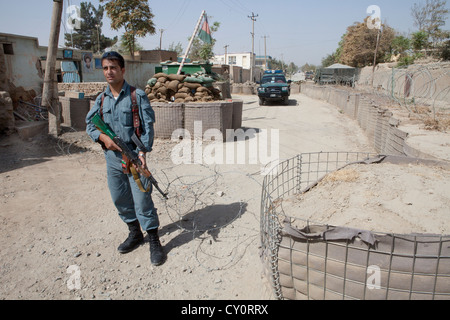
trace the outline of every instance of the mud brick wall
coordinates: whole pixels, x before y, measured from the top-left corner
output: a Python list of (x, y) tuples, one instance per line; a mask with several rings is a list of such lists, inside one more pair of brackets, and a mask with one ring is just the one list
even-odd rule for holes
[(58, 91), (61, 92), (70, 92), (68, 91), (77, 92), (81, 92), (85, 94), (85, 97), (95, 97), (100, 93), (104, 91), (107, 87), (107, 83), (105, 82), (90, 82), (88, 83), (59, 83), (58, 86)]
[(350, 117), (358, 121), (359, 125), (365, 132), (376, 151), (382, 154), (397, 155), (410, 155), (409, 153), (414, 150), (406, 144), (408, 134), (398, 128), (399, 122), (388, 109), (377, 105), (362, 95), (331, 87), (311, 85), (312, 84), (301, 84), (301, 91), (302, 93), (314, 99), (325, 101), (337, 107)]

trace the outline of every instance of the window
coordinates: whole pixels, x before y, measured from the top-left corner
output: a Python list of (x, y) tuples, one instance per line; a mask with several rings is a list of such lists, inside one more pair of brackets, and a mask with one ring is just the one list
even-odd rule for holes
[(236, 65), (237, 63), (236, 56), (229, 56), (228, 59), (228, 64), (231, 65)]
[(4, 54), (13, 55), (14, 53), (13, 46), (14, 45), (5, 43), (4, 42), (3, 47)]

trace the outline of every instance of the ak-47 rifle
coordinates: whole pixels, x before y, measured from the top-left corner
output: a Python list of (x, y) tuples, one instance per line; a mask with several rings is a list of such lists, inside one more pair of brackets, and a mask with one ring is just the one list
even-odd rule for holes
[[(168, 193), (164, 193), (160, 188), (157, 181), (153, 176), (151, 172), (146, 168), (142, 168), (142, 163), (137, 153), (130, 149), (126, 143), (122, 139), (116, 135), (109, 125), (104, 122), (98, 114), (95, 114), (91, 121), (97, 128), (99, 130), (113, 140), (116, 145), (119, 146), (122, 151), (122, 153), (134, 166), (137, 172), (143, 176), (149, 179), (152, 184), (161, 194), (165, 199), (168, 199)], [(142, 143), (137, 136), (133, 136), (133, 141), (141, 150), (145, 152), (145, 148)]]

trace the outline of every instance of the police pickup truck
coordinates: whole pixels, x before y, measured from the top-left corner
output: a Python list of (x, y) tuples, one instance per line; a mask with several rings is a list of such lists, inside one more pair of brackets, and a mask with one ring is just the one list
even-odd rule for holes
[(266, 71), (262, 78), (260, 86), (258, 88), (258, 95), (261, 107), (267, 101), (282, 101), (284, 105), (289, 105), (290, 88), (291, 80), (287, 81), (285, 76), (281, 70), (269, 70), (271, 71)]

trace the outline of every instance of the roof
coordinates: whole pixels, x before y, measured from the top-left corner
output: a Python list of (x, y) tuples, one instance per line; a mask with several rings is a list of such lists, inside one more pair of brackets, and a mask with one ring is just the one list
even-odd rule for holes
[(354, 69), (354, 68), (349, 66), (337, 63), (335, 64), (334, 64), (326, 68), (327, 69)]

